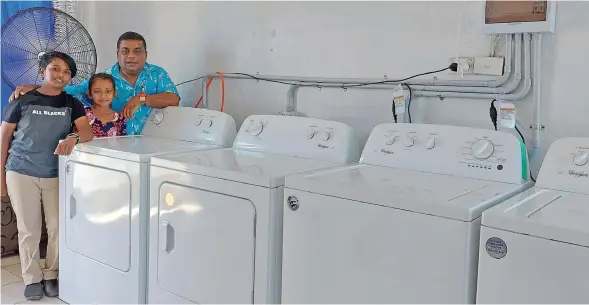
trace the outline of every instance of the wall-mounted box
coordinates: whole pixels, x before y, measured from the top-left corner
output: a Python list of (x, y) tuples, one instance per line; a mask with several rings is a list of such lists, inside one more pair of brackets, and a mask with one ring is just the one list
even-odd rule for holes
[(556, 11), (556, 1), (517, 1), (495, 0), (488, 0), (484, 2), (485, 16), (485, 22), (483, 28), (484, 34), (524, 33), (554, 32)]

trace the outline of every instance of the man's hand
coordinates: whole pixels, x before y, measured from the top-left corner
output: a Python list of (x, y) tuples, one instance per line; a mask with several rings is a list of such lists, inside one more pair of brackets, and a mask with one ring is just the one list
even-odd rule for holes
[(9, 98), (9, 102), (11, 102), (15, 99), (19, 97), (21, 95), (23, 95), (29, 92), (40, 87), (41, 86), (35, 85), (25, 84), (27, 85), (22, 85), (17, 87), (15, 91), (11, 94)]
[(76, 144), (76, 138), (72, 136), (70, 136), (60, 143), (58, 145), (54, 153), (58, 155), (70, 155), (72, 152)]
[(135, 111), (139, 109), (141, 103), (138, 96), (135, 96), (130, 99), (129, 99), (127, 103), (124, 107), (121, 112), (123, 116), (123, 118), (128, 119), (132, 118), (134, 114)]

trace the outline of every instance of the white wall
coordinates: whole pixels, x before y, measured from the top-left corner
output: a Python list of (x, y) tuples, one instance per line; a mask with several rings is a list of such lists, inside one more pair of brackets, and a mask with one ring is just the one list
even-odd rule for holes
[[(434, 2), (137, 2), (84, 2), (80, 3), (81, 22), (88, 27), (97, 46), (99, 70), (116, 62), (115, 52), (117, 36), (130, 29), (145, 35), (148, 45), (148, 61), (166, 68), (177, 83), (214, 71), (317, 77), (381, 77), (386, 74), (390, 80), (445, 67), (452, 56), (486, 56), (490, 49), (490, 38), (482, 35), (483, 10), (481, 1)], [(589, 52), (589, 2), (562, 2), (558, 3), (556, 33), (544, 36), (543, 47), (542, 98), (544, 102), (543, 122), (547, 128), (542, 134), (545, 145), (562, 136), (589, 136), (589, 62), (584, 58)], [(339, 120), (356, 127), (360, 137), (365, 138), (376, 124), (393, 121), (390, 111), (390, 93), (384, 91), (316, 89), (302, 89), (299, 93), (299, 110), (310, 116)], [(226, 109), (240, 124), (248, 114), (277, 113), (285, 108), (287, 86), (244, 80), (230, 80), (226, 88)], [(489, 101), (480, 100), (420, 98), (413, 101), (413, 121), (492, 128), (488, 115)], [(183, 105), (193, 105), (200, 94), (200, 81), (179, 87)], [(527, 126), (532, 122), (531, 94), (518, 104), (518, 115)], [(211, 88), (211, 108), (219, 109), (219, 85)], [(442, 73), (439, 77), (450, 78), (449, 73)]]

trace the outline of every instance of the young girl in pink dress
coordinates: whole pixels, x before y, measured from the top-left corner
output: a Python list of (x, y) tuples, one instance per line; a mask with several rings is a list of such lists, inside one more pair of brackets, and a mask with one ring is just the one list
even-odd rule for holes
[(126, 135), (126, 120), (118, 113), (113, 110), (110, 106), (116, 94), (115, 80), (111, 75), (104, 73), (97, 73), (92, 76), (88, 83), (88, 95), (92, 101), (92, 106), (85, 109), (94, 137), (109, 137)]

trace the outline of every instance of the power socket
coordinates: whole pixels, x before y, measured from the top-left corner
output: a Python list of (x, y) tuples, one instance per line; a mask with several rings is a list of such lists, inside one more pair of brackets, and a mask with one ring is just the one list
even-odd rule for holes
[(473, 73), (480, 75), (489, 75), (500, 76), (504, 73), (503, 69), (504, 65), (504, 58), (492, 57), (476, 57), (475, 59)]
[(456, 72), (451, 71), (452, 74), (460, 73), (461, 69), (463, 74), (471, 74), (473, 73), (473, 69), (475, 62), (475, 58), (473, 57), (451, 57), (449, 61), (450, 64), (455, 63), (459, 64), (458, 65), (458, 71)]

